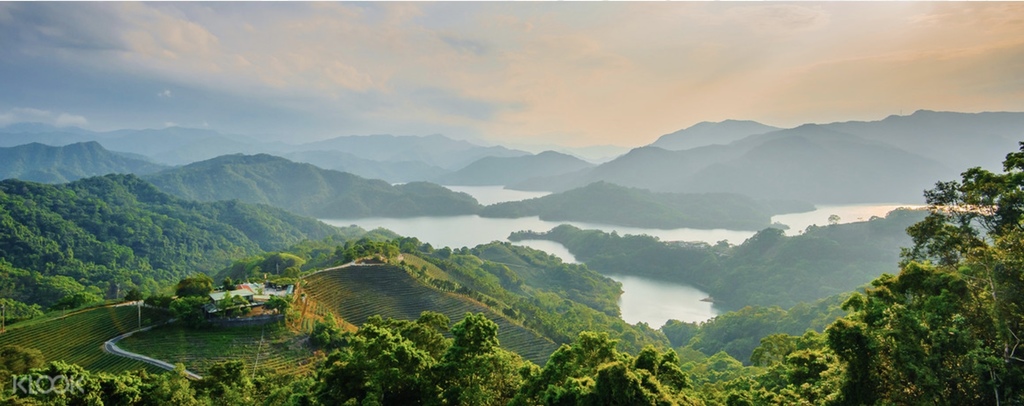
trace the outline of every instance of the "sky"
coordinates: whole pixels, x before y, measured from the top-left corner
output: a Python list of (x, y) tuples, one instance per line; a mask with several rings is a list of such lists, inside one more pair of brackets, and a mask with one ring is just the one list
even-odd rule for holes
[(0, 126), (26, 121), (98, 130), (183, 126), (299, 142), (344, 135), (386, 134), (413, 135), (443, 134), (453, 138), (513, 146), (538, 144), (638, 146), (702, 121), (745, 119), (781, 127), (852, 120), (876, 120), (921, 109), (952, 111), (1024, 111), (1024, 3), (885, 2), (881, 3), (683, 3), (425, 2), (403, 3), (46, 3), (0, 2)]

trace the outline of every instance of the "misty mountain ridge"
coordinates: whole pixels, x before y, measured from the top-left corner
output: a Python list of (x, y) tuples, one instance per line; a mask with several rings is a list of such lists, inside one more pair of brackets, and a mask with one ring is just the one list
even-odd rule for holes
[(719, 122), (701, 122), (685, 129), (661, 136), (649, 146), (662, 148), (668, 150), (681, 150), (710, 145), (724, 145), (754, 135), (780, 130), (780, 128), (771, 126), (748, 120), (726, 120)]
[(509, 187), (524, 190), (563, 191), (601, 181), (656, 191), (698, 193), (717, 192), (740, 193), (758, 198), (807, 200), (816, 203), (918, 202), (923, 190), (931, 188), (936, 181), (954, 179), (971, 165), (997, 169), (1006, 152), (1016, 148), (1016, 141), (1024, 136), (1024, 113), (952, 113), (921, 110), (909, 116), (892, 116), (879, 121), (810, 124), (748, 136), (725, 145), (711, 145), (676, 151), (669, 151), (653, 146), (637, 148), (610, 162), (572, 174), (534, 178)]
[[(918, 202), (919, 192), (940, 180), (952, 179), (971, 165), (997, 170), (1006, 150), (1013, 150), (1024, 133), (1024, 112), (960, 113), (921, 110), (906, 116), (891, 116), (878, 121), (855, 121), (807, 125), (743, 136), (747, 133), (776, 128), (752, 121), (728, 120), (717, 123), (701, 123), (665, 136), (649, 146), (638, 148), (600, 165), (567, 171), (559, 167), (531, 172), (528, 180), (520, 176), (464, 180), (479, 184), (503, 184), (512, 189), (564, 191), (601, 181), (664, 192), (723, 192), (747, 194), (759, 198), (797, 198), (819, 203), (893, 202), (908, 197)], [(511, 158), (532, 156), (528, 152), (497, 146), (487, 147), (438, 135), (420, 137), (385, 135), (345, 136), (303, 144), (263, 143), (210, 130), (173, 128), (154, 130), (122, 130), (103, 133), (31, 123), (10, 125), (0, 130), (0, 147), (39, 142), (56, 146), (85, 141), (96, 141), (108, 148), (149, 157), (157, 162), (182, 164), (234, 153), (267, 153), (391, 182), (442, 180), (487, 157)], [(466, 171), (465, 176), (486, 178), (485, 172)], [(803, 141), (787, 143), (779, 140), (803, 136)], [(680, 151), (661, 147), (689, 147)], [(795, 150), (782, 152), (780, 145)]]
[(351, 173), (358, 176), (370, 179), (380, 179), (392, 183), (402, 183), (432, 179), (447, 174), (448, 170), (419, 161), (412, 160), (406, 161), (380, 161), (363, 158), (350, 153), (337, 151), (301, 151), (282, 154), (284, 158), (297, 162), (309, 163), (322, 168)]
[(114, 173), (125, 174), (146, 174), (156, 172), (167, 168), (161, 165), (109, 151), (95, 141), (91, 141), (56, 147), (37, 143), (33, 143), (7, 148), (0, 148), (0, 179), (16, 178), (21, 180), (45, 183), (63, 183), (83, 178)]
[(371, 160), (394, 162), (395, 161), (419, 161), (449, 170), (457, 170), (474, 161), (487, 156), (508, 157), (529, 155), (528, 152), (497, 146), (485, 147), (462, 140), (455, 140), (441, 135), (435, 134), (426, 136), (400, 136), (390, 135), (344, 136), (308, 143), (301, 146), (304, 150), (332, 150), (346, 152)]
[[(286, 155), (291, 158), (329, 168), (349, 170), (368, 177), (381, 177), (393, 182), (422, 181), (459, 169), (472, 162), (487, 156), (511, 157), (529, 155), (527, 152), (498, 146), (482, 146), (466, 141), (453, 139), (437, 134), (425, 136), (365, 135), (344, 136), (301, 144), (291, 144), (283, 142), (262, 142), (242, 135), (224, 134), (213, 130), (177, 127), (135, 130), (130, 129), (105, 132), (97, 132), (67, 127), (58, 127), (37, 123), (17, 123), (0, 129), (0, 146), (14, 146), (37, 142), (48, 145), (59, 146), (80, 142), (95, 141), (110, 149), (146, 156), (158, 162), (170, 165), (182, 165), (232, 154), (259, 154)], [(344, 163), (332, 163), (328, 152), (337, 152)]]
[(595, 166), (574, 156), (552, 151), (546, 151), (538, 154), (512, 157), (503, 157), (489, 156), (480, 159), (455, 172), (437, 177), (435, 181), (442, 184), (449, 185), (483, 186), (488, 185), (507, 185), (517, 183), (536, 176), (555, 175), (573, 172)]

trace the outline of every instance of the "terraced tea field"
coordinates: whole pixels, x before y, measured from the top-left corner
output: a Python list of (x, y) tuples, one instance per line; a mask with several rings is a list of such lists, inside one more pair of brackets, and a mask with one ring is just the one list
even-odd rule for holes
[(357, 325), (363, 324), (369, 316), (378, 315), (400, 319), (417, 319), (422, 311), (431, 310), (446, 314), (454, 323), (461, 320), (467, 312), (475, 313), (482, 312), (499, 326), (499, 340), (501, 345), (542, 366), (553, 351), (558, 348), (556, 344), (534, 332), (512, 322), (481, 304), (461, 296), (436, 290), (417, 281), (400, 268), (392, 266), (359, 266), (318, 273), (307, 277), (306, 292), (318, 302), (330, 308), (337, 315)]
[[(59, 360), (80, 365), (90, 371), (116, 373), (131, 370), (144, 369), (150, 372), (167, 372), (162, 369), (145, 363), (103, 352), (102, 346), (105, 341), (121, 334), (134, 330), (138, 327), (138, 309), (133, 306), (91, 308), (62, 318), (57, 318), (20, 327), (16, 325), (7, 329), (6, 333), (0, 334), (0, 346), (11, 344), (40, 350), (48, 362)], [(160, 323), (168, 318), (166, 312), (146, 308), (142, 308), (142, 319)]]
[[(302, 344), (303, 337), (295, 334), (280, 322), (259, 326), (253, 326), (192, 330), (176, 324), (163, 326), (125, 338), (118, 345), (122, 349), (175, 364), (182, 363), (189, 370), (201, 375), (207, 374), (211, 366), (226, 360), (242, 360), (250, 374), (255, 364), (260, 369), (272, 370), (279, 373), (302, 374), (312, 371), (315, 362), (313, 353)], [(264, 340), (260, 345), (261, 334)]]

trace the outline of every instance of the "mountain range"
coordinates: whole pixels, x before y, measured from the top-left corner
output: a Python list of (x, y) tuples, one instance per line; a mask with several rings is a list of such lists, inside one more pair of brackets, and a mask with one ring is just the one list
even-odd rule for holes
[[(1006, 151), (1014, 150), (1024, 133), (1024, 113), (958, 113), (920, 111), (908, 116), (893, 116), (875, 122), (846, 122), (820, 125), (814, 124), (750, 135), (722, 145), (708, 143), (741, 136), (740, 128), (765, 129), (752, 123), (727, 122), (703, 125), (662, 137), (654, 145), (637, 148), (612, 161), (575, 173), (533, 178), (509, 187), (514, 189), (557, 191), (568, 190), (600, 181), (664, 192), (708, 193), (713, 192), (741, 193), (757, 198), (802, 200), (819, 203), (918, 202), (923, 190), (931, 188), (935, 182), (952, 179), (970, 166), (979, 165), (988, 169), (997, 169)], [(700, 145), (689, 149), (672, 151), (661, 148), (655, 145)]]
[[(972, 165), (998, 170), (1005, 152), (1015, 150), (1024, 133), (1024, 112), (964, 113), (921, 111), (905, 116), (892, 116), (876, 121), (854, 121), (825, 124), (809, 124), (783, 129), (751, 121), (729, 120), (716, 123), (706, 122), (663, 136), (650, 145), (637, 148), (597, 166), (567, 155), (548, 151), (536, 155), (500, 146), (483, 146), (438, 135), (420, 137), (386, 135), (346, 136), (301, 144), (259, 142), (244, 136), (222, 134), (211, 130), (172, 127), (158, 130), (124, 130), (100, 132), (27, 123), (16, 124), (0, 129), (0, 147), (33, 143), (64, 145), (92, 141), (119, 153), (121, 158), (148, 159), (164, 164), (183, 165), (231, 154), (269, 154), (391, 183), (427, 181), (457, 185), (500, 185), (519, 190), (567, 191), (598, 182), (671, 193), (740, 193), (757, 199), (806, 201), (820, 204), (920, 202), (921, 191), (932, 187), (935, 182), (952, 179)], [(52, 166), (71, 168), (67, 174), (57, 173), (42, 162), (7, 170), (13, 176), (55, 183), (105, 171), (143, 173), (151, 170), (122, 163), (94, 169), (54, 159)]]

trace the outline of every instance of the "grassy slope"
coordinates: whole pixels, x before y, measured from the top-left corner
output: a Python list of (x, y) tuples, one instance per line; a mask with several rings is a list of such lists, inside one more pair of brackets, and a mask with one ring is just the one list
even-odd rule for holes
[[(258, 368), (272, 370), (279, 373), (306, 373), (311, 371), (314, 361), (313, 353), (303, 345), (301, 336), (295, 334), (282, 323), (274, 323), (263, 326), (253, 326), (191, 330), (177, 324), (167, 325), (126, 338), (118, 345), (123, 349), (166, 361), (172, 363), (182, 363), (191, 371), (203, 375), (216, 363), (228, 360), (242, 360), (250, 373), (256, 364), (258, 351)], [(264, 341), (260, 345), (261, 335)]]
[[(79, 365), (91, 371), (117, 373), (129, 370), (145, 369), (151, 372), (158, 372), (163, 370), (145, 363), (105, 353), (101, 347), (106, 340), (138, 328), (137, 308), (130, 306), (124, 307), (100, 307), (45, 321), (8, 328), (7, 332), (0, 335), (0, 346), (11, 344), (41, 350), (46, 362), (61, 360)], [(165, 313), (144, 308), (142, 312), (143, 321), (148, 320), (155, 322), (162, 321), (167, 317)]]
[(327, 305), (337, 315), (355, 324), (362, 324), (369, 316), (377, 314), (398, 319), (417, 319), (422, 311), (431, 310), (445, 314), (454, 322), (460, 321), (467, 312), (482, 312), (499, 325), (499, 340), (502, 346), (518, 353), (523, 357), (542, 365), (556, 348), (556, 344), (532, 331), (513, 323), (479, 303), (458, 295), (439, 291), (418, 282), (400, 268), (391, 266), (374, 266), (370, 267), (354, 267), (320, 273), (307, 277), (308, 283), (305, 289), (317, 302)]

